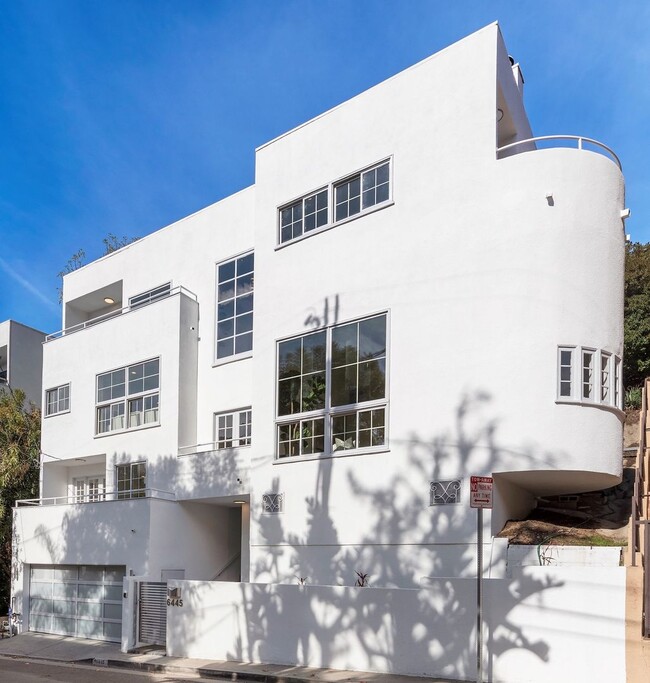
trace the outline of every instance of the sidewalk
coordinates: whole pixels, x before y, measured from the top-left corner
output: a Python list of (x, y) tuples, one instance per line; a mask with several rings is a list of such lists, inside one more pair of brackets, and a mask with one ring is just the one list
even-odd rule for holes
[(162, 673), (195, 673), (205, 677), (216, 677), (260, 683), (312, 683), (321, 681), (327, 683), (463, 683), (446, 679), (313, 668), (167, 657), (162, 650), (145, 653), (121, 653), (118, 644), (101, 641), (34, 633), (29, 632), (0, 640), (0, 656), (15, 657), (71, 663), (73, 662)]

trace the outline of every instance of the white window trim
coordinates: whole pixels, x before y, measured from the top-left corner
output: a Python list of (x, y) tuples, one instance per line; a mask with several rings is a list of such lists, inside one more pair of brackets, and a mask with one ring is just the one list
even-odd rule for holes
[[(253, 357), (253, 349), (243, 352), (234, 354), (221, 358), (217, 358), (217, 346), (218, 342), (217, 331), (219, 321), (218, 314), (219, 271), (219, 267), (231, 261), (235, 261), (240, 258), (249, 254), (255, 254), (255, 249), (247, 249), (239, 253), (215, 263), (214, 309), (213, 340), (213, 360), (212, 367), (216, 367), (249, 358)], [(253, 315), (253, 335), (255, 327), (255, 286), (253, 283), (253, 308), (251, 312)], [(255, 276), (255, 264), (253, 267), (253, 279)]]
[[(117, 434), (151, 428), (160, 426), (161, 399), (160, 399), (162, 380), (162, 366), (161, 357), (158, 356), (108, 370), (96, 374), (95, 382), (94, 434), (94, 438), (102, 438)], [(145, 390), (132, 394), (128, 393), (128, 369), (154, 360), (158, 360), (158, 388)], [(129, 416), (129, 405), (131, 401), (158, 394), (158, 419), (154, 422), (137, 425), (132, 427), (128, 426)], [(114, 400), (98, 402), (98, 380), (99, 376), (120, 370), (125, 370), (125, 395)], [(118, 404), (124, 405), (123, 422), (123, 428), (110, 429), (99, 433), (99, 409)]]
[[(353, 456), (386, 452), (390, 450), (389, 442), (390, 380), (390, 311), (384, 310), (296, 335), (291, 335), (278, 339), (276, 343), (275, 372), (274, 423), (274, 465), (290, 462), (300, 462), (317, 459)], [(332, 331), (337, 328), (383, 315), (386, 317), (385, 391), (385, 398), (347, 405), (331, 407), (331, 343)], [(279, 346), (282, 342), (301, 338), (320, 331), (326, 331), (326, 378), (325, 407), (319, 410), (307, 411), (280, 416), (278, 414), (279, 398), (278, 366), (279, 358)], [(331, 442), (332, 438), (332, 420), (338, 415), (350, 414), (379, 408), (384, 409), (384, 443), (376, 446), (362, 447), (349, 449), (333, 450)], [(324, 418), (324, 452), (278, 457), (278, 427), (284, 424)]]
[[(68, 382), (45, 390), (43, 403), (44, 409), (44, 417), (47, 418), (65, 414), (71, 412), (71, 383)], [(68, 408), (63, 410), (59, 410), (58, 407), (60, 403), (60, 399), (58, 395), (59, 391), (66, 387), (68, 388)], [(48, 394), (53, 391), (57, 391), (57, 409), (52, 412), (48, 412)]]
[[(252, 410), (251, 405), (233, 410), (216, 412), (213, 417), (214, 433), (214, 444), (215, 450), (226, 450), (238, 448), (250, 448), (252, 441)], [(239, 418), (242, 413), (251, 413), (251, 432), (248, 436), (249, 443), (242, 444), (238, 443), (235, 445), (219, 447), (219, 427), (218, 423), (220, 417), (233, 416), (233, 434), (239, 427)], [(231, 439), (232, 442), (239, 442), (239, 435)]]
[[(351, 173), (345, 175), (315, 190), (304, 193), (277, 207), (276, 212), (276, 245), (275, 250), (281, 249), (289, 245), (344, 224), (393, 205), (394, 170), (393, 172), (394, 163), (393, 156), (391, 155), (375, 163), (363, 167)], [(359, 212), (336, 221), (335, 216), (335, 190), (337, 186), (378, 167), (386, 163), (389, 163), (389, 190), (388, 199), (365, 209), (361, 208)], [(322, 226), (306, 232), (304, 230), (300, 236), (281, 242), (281, 211), (295, 204), (321, 192), (326, 188), (328, 192), (328, 222)]]
[[(598, 407), (622, 412), (622, 361), (621, 357), (610, 351), (593, 347), (563, 344), (557, 347), (556, 360), (556, 403)], [(570, 396), (561, 396), (561, 351), (572, 351), (571, 376), (571, 391)], [(584, 353), (591, 353), (593, 358), (592, 379), (592, 397), (583, 397), (583, 363)], [(609, 359), (607, 399), (602, 400), (602, 386), (603, 358)]]

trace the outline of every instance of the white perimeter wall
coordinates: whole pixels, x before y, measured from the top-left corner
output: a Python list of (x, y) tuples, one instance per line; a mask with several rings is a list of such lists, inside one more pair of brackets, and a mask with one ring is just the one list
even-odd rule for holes
[[(168, 607), (167, 655), (222, 660), (246, 661), (445, 677), (460, 680), (476, 678), (475, 624), (476, 620), (476, 582), (472, 579), (442, 579), (421, 590), (172, 581), (168, 585), (181, 588), (183, 607)], [(518, 683), (625, 681), (625, 568), (524, 567), (515, 569), (511, 578), (485, 580), (485, 679), (497, 682)]]

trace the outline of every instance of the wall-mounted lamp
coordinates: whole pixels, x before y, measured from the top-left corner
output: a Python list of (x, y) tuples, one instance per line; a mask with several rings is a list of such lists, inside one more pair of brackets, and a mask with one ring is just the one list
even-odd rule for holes
[(627, 208), (620, 211), (620, 216), (622, 220), (625, 220), (629, 218), (631, 214), (631, 209)]
[(554, 197), (552, 192), (547, 192), (546, 195), (546, 199), (549, 206), (554, 206)]
[(105, 297), (104, 300), (105, 303), (111, 305), (115, 303), (115, 301), (113, 298), (109, 297)]

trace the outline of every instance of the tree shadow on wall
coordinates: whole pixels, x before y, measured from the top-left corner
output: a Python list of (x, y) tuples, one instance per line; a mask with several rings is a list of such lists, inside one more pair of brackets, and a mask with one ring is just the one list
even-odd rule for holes
[[(498, 421), (481, 416), (490, 399), (484, 392), (462, 397), (457, 407), (454, 430), (423, 439), (414, 433), (404, 447), (407, 466), (393, 472), (380, 484), (369, 485), (350, 467), (347, 476), (348, 491), (335, 494), (349, 496), (359, 508), (373, 511), (361, 540), (354, 547), (341, 543), (343, 529), (337, 529), (332, 513), (332, 478), (337, 459), (320, 459), (312, 493), (305, 498), (308, 517), (305, 535), (285, 534), (281, 515), (261, 515), (259, 522), (261, 544), (272, 550), (267, 556), (258, 556), (252, 573), (260, 580), (282, 581), (278, 558), (290, 552), (290, 563), (297, 568), (296, 582), (305, 577), (306, 587), (291, 587), (301, 600), (298, 619), (296, 603), (285, 602), (283, 588), (260, 583), (242, 587), (247, 632), (229, 659), (385, 671), (468, 679), (475, 676), (475, 600), (467, 600), (476, 583), (467, 577), (475, 576), (476, 516), (466, 503), (429, 508), (429, 482), (442, 478), (468, 478), (470, 473), (487, 473), (508, 467), (511, 458), (543, 459), (549, 467), (553, 456), (505, 451), (498, 445)], [(544, 592), (562, 584), (544, 582), (526, 575), (509, 591), (502, 591), (492, 641), (494, 657), (516, 647), (547, 662), (550, 646), (544, 641), (532, 641), (508, 615), (525, 598), (537, 593), (541, 604)], [(371, 588), (320, 587), (342, 579), (350, 586), (359, 570), (370, 575)], [(371, 587), (410, 586), (416, 590), (406, 592), (375, 590)], [(418, 596), (411, 609), (402, 609), (399, 603), (409, 596)], [(429, 568), (429, 586), (419, 589), (424, 566)], [(364, 667), (359, 667), (354, 649), (363, 651)], [(283, 488), (279, 478), (274, 479), (273, 491)], [(426, 558), (419, 563), (412, 558), (414, 553)], [(505, 564), (505, 556), (495, 559)]]

